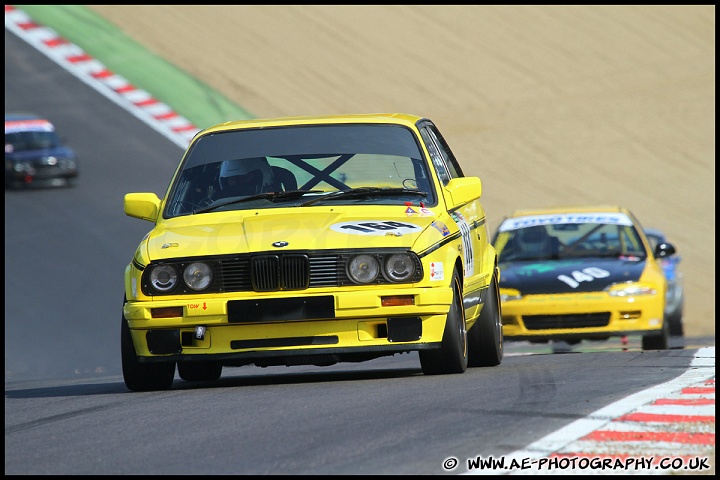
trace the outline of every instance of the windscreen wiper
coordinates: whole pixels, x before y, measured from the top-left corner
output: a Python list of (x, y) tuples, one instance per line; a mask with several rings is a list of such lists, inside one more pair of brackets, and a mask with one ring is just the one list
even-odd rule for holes
[(423, 197), (428, 196), (427, 192), (414, 189), (395, 187), (391, 188), (369, 187), (360, 187), (346, 190), (340, 190), (329, 193), (300, 204), (300, 206), (308, 206), (322, 201), (329, 200), (363, 197), (386, 196), (390, 196), (413, 195)]
[(291, 191), (271, 192), (266, 192), (239, 198), (230, 198), (224, 201), (219, 201), (207, 206), (194, 210), (192, 214), (197, 214), (209, 212), (221, 207), (234, 204), (246, 202), (259, 199), (267, 199), (272, 202), (279, 200), (298, 198), (310, 193), (320, 193), (324, 190), (289, 190)]

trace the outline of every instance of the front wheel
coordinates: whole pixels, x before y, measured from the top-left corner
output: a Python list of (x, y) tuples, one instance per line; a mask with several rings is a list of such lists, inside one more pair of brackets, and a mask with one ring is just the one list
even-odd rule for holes
[(221, 377), (222, 371), (222, 365), (217, 363), (209, 362), (177, 362), (178, 374), (180, 378), (186, 381), (212, 381), (217, 380)]
[(668, 321), (664, 318), (662, 328), (660, 332), (642, 336), (642, 350), (665, 350), (669, 348), (670, 326)]
[(175, 362), (155, 363), (140, 363), (138, 360), (127, 321), (123, 314), (121, 329), (121, 348), (122, 368), (124, 381), (128, 389), (132, 391), (145, 391), (166, 390), (171, 388), (174, 379), (175, 367)]
[(419, 354), (422, 370), (425, 375), (462, 373), (466, 371), (468, 364), (468, 342), (466, 322), (462, 300), (462, 283), (460, 275), (455, 271), (452, 278), (453, 298), (447, 316), (441, 345), (440, 349), (426, 350), (421, 350)]
[(468, 333), (469, 351), (469, 367), (497, 366), (501, 363), (504, 355), (504, 343), (502, 327), (501, 305), (498, 290), (497, 279), (494, 275), (485, 297), (485, 301), (478, 319)]

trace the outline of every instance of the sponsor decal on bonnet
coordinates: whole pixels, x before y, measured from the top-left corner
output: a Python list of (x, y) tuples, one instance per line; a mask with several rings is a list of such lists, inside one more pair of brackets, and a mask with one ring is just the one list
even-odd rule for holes
[(400, 236), (406, 234), (418, 233), (423, 229), (419, 226), (411, 223), (385, 220), (367, 220), (363, 221), (356, 221), (342, 222), (331, 225), (331, 229), (337, 232), (358, 235), (383, 236), (389, 235)]

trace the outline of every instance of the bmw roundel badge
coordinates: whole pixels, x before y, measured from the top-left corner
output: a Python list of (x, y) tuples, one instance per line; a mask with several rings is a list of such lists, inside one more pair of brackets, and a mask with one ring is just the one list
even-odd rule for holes
[(275, 242), (271, 245), (274, 247), (280, 248), (288, 246), (288, 242), (284, 241), (279, 241)]

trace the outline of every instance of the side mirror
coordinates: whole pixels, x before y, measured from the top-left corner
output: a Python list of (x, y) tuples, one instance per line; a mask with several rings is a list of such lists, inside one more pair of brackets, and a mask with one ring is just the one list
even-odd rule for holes
[(446, 197), (450, 199), (449, 209), (466, 204), (481, 197), (482, 189), (481, 181), (479, 177), (459, 177), (457, 178), (451, 179), (445, 187)]
[(161, 202), (157, 195), (154, 193), (130, 193), (125, 195), (124, 200), (124, 210), (126, 215), (148, 221), (152, 222), (156, 222), (158, 215)]
[(662, 258), (670, 256), (675, 254), (676, 250), (673, 244), (665, 242), (667, 243), (661, 243), (656, 246), (654, 254), (654, 258)]

